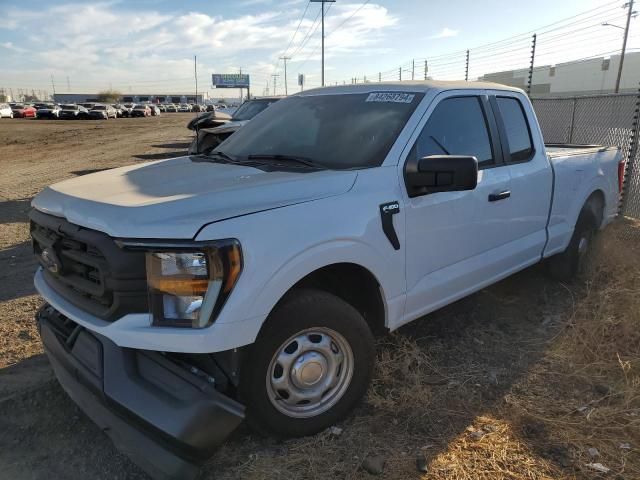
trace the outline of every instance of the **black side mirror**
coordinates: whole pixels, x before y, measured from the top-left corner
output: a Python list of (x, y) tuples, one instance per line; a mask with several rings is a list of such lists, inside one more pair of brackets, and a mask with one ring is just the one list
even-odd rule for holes
[(408, 162), (405, 169), (405, 179), (410, 197), (418, 196), (438, 192), (474, 190), (477, 184), (478, 162), (475, 156), (444, 155), (433, 155), (421, 158), (417, 161)]

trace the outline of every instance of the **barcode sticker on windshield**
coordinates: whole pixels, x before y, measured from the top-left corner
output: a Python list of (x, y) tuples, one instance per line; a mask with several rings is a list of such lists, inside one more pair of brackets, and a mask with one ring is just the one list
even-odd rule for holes
[(368, 102), (379, 102), (402, 103), (411, 103), (415, 96), (414, 94), (391, 92), (375, 92), (369, 94), (365, 101)]

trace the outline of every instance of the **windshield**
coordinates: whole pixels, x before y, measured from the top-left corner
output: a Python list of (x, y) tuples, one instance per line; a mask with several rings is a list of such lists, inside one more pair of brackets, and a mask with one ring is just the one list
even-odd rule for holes
[(216, 149), (238, 160), (247, 159), (249, 155), (280, 155), (304, 158), (317, 165), (333, 169), (362, 168), (381, 165), (389, 150), (407, 121), (423, 97), (423, 93), (373, 92), (374, 93), (295, 96), (280, 100), (231, 136)]
[(106, 106), (102, 105), (97, 105), (93, 107), (93, 110), (106, 110)]
[(134, 107), (134, 109), (139, 110), (144, 110), (148, 107), (145, 105), (138, 105)]
[(233, 117), (233, 121), (239, 121), (250, 120), (256, 115), (261, 112), (273, 103), (274, 103), (279, 99), (275, 99), (271, 100), (259, 100), (249, 101), (244, 103), (234, 112)]
[(74, 105), (68, 104), (66, 105), (62, 105), (62, 109), (69, 110), (77, 110), (77, 105)]

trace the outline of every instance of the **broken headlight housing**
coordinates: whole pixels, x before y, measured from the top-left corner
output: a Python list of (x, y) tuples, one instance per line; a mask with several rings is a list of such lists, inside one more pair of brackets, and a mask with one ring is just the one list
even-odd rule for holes
[(146, 269), (150, 309), (152, 316), (152, 325), (159, 326), (202, 328), (209, 326), (217, 316), (236, 283), (242, 268), (242, 259), (240, 246), (236, 239), (218, 242), (185, 246), (180, 245), (163, 247), (159, 245), (146, 249)]

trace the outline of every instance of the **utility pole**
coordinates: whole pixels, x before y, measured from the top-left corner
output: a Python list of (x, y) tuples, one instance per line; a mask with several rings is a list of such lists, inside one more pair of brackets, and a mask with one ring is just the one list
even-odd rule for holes
[(52, 73), (51, 76), (51, 81), (53, 89), (53, 94), (55, 99), (55, 88), (54, 77)]
[(413, 82), (415, 75), (415, 60), (412, 60), (412, 75), (411, 79)]
[(399, 67), (399, 81), (402, 81), (402, 67)]
[(337, 0), (310, 0), (310, 2), (315, 3), (321, 3), (322, 30), (321, 34), (322, 38), (321, 51), (322, 49), (322, 55), (321, 78), (321, 84), (323, 88), (325, 85), (325, 3), (333, 3)]
[(276, 93), (276, 87), (277, 77), (279, 77), (279, 74), (272, 74), (273, 82), (273, 94), (275, 97)]
[(628, 8), (626, 24), (624, 34), (623, 42), (618, 71), (615, 89), (615, 93), (619, 93), (619, 89), (620, 85), (623, 68), (623, 64), (625, 55), (630, 23), (631, 18), (633, 14), (633, 8), (634, 0), (631, 0), (623, 6)]
[(278, 58), (284, 61), (284, 72), (285, 92), (285, 96), (289, 95), (288, 94), (287, 81), (287, 61), (291, 59), (291, 57), (283, 56)]
[(427, 80), (428, 70), (428, 62), (426, 59), (424, 62), (424, 80)]
[(198, 104), (198, 87), (197, 68), (197, 58), (194, 54), (194, 69), (195, 89), (195, 103)]

